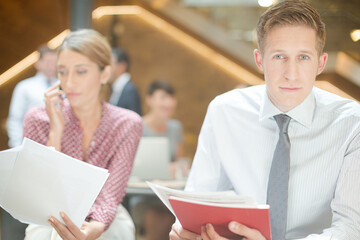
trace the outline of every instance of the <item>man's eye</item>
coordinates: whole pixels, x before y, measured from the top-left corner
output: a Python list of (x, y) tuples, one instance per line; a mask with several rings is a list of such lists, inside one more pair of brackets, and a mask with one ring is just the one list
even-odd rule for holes
[(301, 55), (303, 56), (300, 56), (300, 60), (308, 60), (309, 58), (309, 57), (305, 55)]
[(281, 55), (275, 55), (274, 58), (277, 59), (282, 59), (285, 58)]

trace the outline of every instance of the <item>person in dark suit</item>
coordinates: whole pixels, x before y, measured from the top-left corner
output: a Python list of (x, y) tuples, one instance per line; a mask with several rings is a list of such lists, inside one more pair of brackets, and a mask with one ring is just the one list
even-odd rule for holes
[(119, 48), (113, 48), (112, 51), (112, 64), (113, 72), (112, 93), (109, 100), (110, 103), (119, 107), (131, 110), (141, 115), (141, 102), (139, 94), (137, 89), (135, 85), (131, 80), (131, 76), (129, 72), (128, 72), (130, 64), (130, 60), (128, 56), (124, 50)]

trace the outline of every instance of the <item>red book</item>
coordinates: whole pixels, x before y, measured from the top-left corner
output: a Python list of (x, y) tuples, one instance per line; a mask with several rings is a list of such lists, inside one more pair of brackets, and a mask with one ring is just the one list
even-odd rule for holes
[(231, 221), (235, 221), (245, 225), (251, 228), (257, 229), (267, 240), (271, 240), (271, 233), (269, 213), (269, 205), (253, 205), (231, 204), (225, 204), (204, 202), (191, 200), (170, 196), (168, 199), (176, 216), (184, 229), (200, 234), (202, 226), (208, 223), (212, 224), (218, 234), (224, 237), (232, 239), (241, 239), (241, 237), (228, 230), (228, 225)]

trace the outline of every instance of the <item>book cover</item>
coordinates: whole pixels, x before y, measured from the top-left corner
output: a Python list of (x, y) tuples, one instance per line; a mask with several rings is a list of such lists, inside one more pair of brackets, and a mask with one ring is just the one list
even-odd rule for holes
[(231, 239), (241, 239), (241, 237), (233, 233), (228, 230), (228, 225), (231, 221), (235, 221), (245, 225), (251, 228), (257, 229), (267, 240), (271, 240), (271, 236), (269, 212), (269, 205), (246, 205), (211, 203), (190, 200), (172, 196), (169, 197), (169, 201), (176, 216), (184, 229), (200, 234), (202, 226), (208, 223), (212, 224), (219, 235)]

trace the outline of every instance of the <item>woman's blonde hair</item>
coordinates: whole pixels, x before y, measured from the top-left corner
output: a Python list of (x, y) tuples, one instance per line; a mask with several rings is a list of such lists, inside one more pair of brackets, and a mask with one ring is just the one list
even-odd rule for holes
[(273, 28), (277, 26), (292, 26), (301, 25), (309, 27), (315, 30), (317, 35), (317, 44), (316, 49), (320, 55), (323, 51), (324, 47), (326, 38), (325, 25), (322, 21), (320, 16), (318, 12), (308, 3), (302, 0), (286, 0), (279, 3), (268, 9), (260, 18), (257, 27), (257, 38), (259, 49), (263, 52), (266, 42), (266, 36), (269, 31)]
[(62, 51), (67, 49), (75, 51), (87, 57), (94, 62), (99, 66), (101, 70), (105, 68), (105, 66), (111, 65), (111, 49), (109, 44), (105, 37), (96, 31), (91, 29), (82, 29), (70, 33), (64, 40), (58, 50), (58, 55)]

